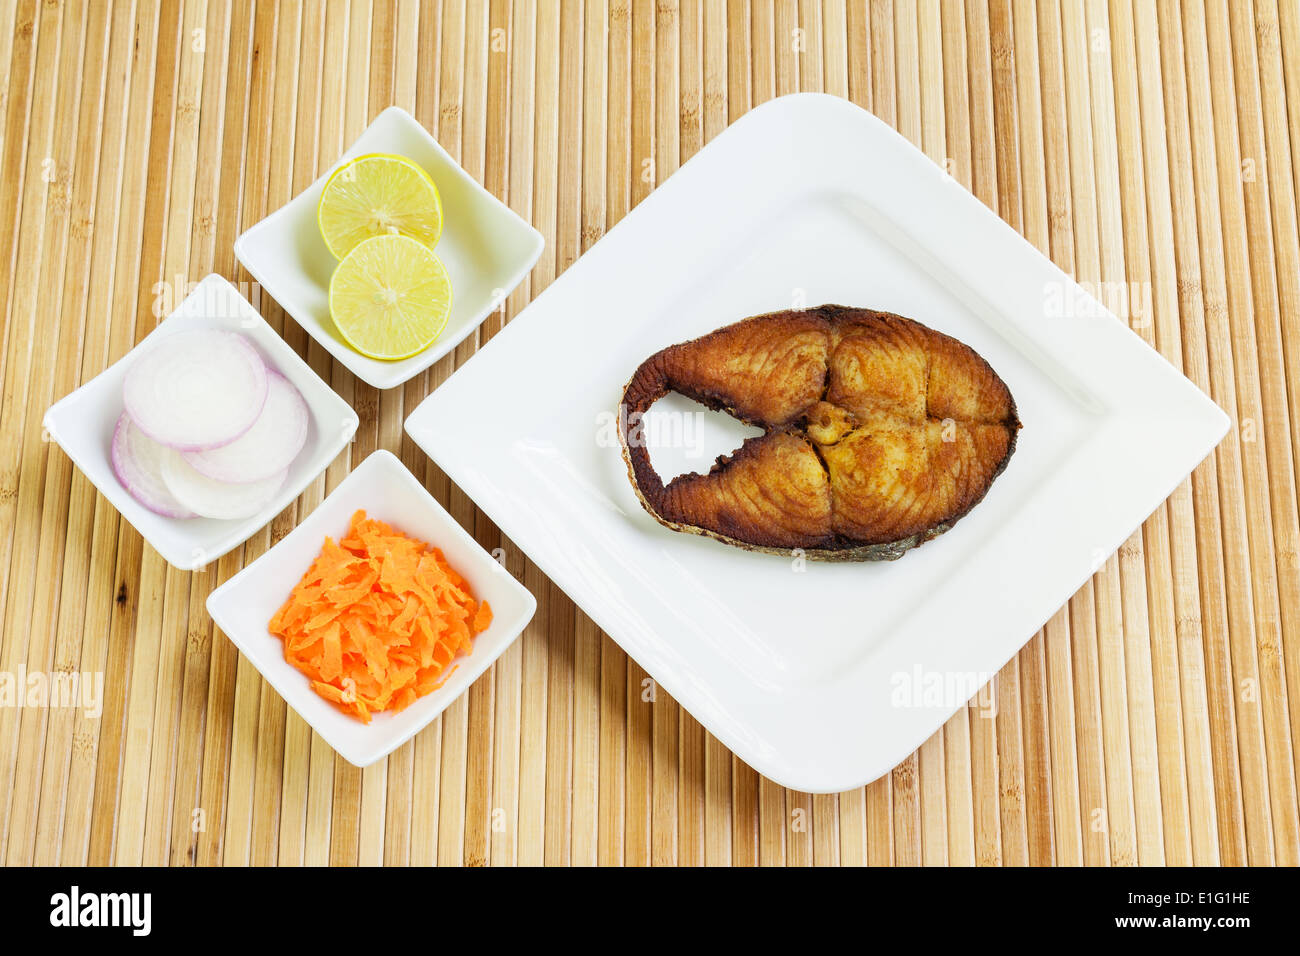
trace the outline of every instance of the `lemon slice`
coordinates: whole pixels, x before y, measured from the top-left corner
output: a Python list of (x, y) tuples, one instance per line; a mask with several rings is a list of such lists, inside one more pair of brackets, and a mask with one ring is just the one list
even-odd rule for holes
[(357, 351), (374, 359), (393, 360), (407, 358), (427, 348), (445, 328), (452, 301), (452, 286), (444, 264), (426, 245), (409, 237), (398, 235), (382, 235), (361, 241), (335, 269), (330, 283), (329, 300), (331, 316), (342, 337)]
[(326, 245), (337, 259), (342, 259), (364, 240), (378, 235), (397, 234), (408, 236), (432, 248), (439, 240), (442, 229), (442, 212), (440, 196), (434, 182), (421, 167), (402, 156), (386, 154), (368, 154), (352, 160), (335, 171), (324, 186), (318, 206), (318, 224)]

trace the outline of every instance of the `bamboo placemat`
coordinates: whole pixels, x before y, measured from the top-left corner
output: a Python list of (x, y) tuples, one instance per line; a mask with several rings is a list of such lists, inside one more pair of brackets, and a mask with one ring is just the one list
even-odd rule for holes
[[(104, 711), (0, 706), (0, 858), (7, 863), (1219, 864), (1300, 863), (1295, 755), (1300, 731), (1300, 570), (1296, 487), (1300, 426), (1300, 240), (1295, 202), (1300, 180), (1300, 3), (1296, 1), (821, 0), (645, 0), (352, 2), (0, 2), (0, 254), (4, 328), (0, 425), (0, 673), (100, 672)], [(679, 165), (753, 105), (801, 89), (844, 95), (888, 121), (1111, 307), (1230, 413), (1234, 427), (1219, 448), (994, 679), (991, 709), (966, 708), (888, 776), (859, 791), (827, 796), (785, 791), (744, 766), (661, 691), (646, 701), (647, 675), (540, 573), (402, 433), (404, 415)], [(204, 597), (289, 530), (374, 448), (390, 448), (539, 598), (538, 614), (521, 639), (442, 718), (385, 761), (361, 772), (333, 755), (211, 624)], [(170, 569), (41, 432), (44, 409), (127, 352), (192, 282), (213, 271), (230, 278), (362, 418), (356, 441), (294, 505), (216, 566), (190, 574)], [(380, 393), (353, 379), (254, 285), (232, 256), (234, 237), (312, 182), (382, 108), (404, 106), (478, 179), (543, 232), (548, 246), (533, 273), (476, 335), (406, 387)]]

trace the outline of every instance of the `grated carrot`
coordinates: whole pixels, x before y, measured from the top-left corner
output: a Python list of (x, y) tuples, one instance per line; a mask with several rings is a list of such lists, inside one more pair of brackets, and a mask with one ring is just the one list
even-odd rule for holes
[(285, 659), (309, 678), (315, 692), (368, 724), (372, 713), (388, 710), (399, 711), (441, 686), (450, 675), (448, 667), (458, 655), (471, 653), (473, 637), (489, 627), (493, 616), (488, 602), (476, 603), (463, 579), (446, 561), (442, 552), (358, 511), (352, 517), (348, 533), (337, 542), (327, 536), (319, 556), (269, 623), (269, 630), (283, 640)]

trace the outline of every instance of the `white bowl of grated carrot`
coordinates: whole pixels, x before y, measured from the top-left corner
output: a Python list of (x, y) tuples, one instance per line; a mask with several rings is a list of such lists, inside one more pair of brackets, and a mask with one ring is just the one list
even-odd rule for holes
[[(296, 529), (209, 596), (206, 605), (215, 622), (295, 711), (346, 760), (361, 768), (387, 756), (435, 719), (513, 643), (536, 611), (535, 597), (474, 539), (391, 453), (377, 450), (356, 467)], [(359, 510), (367, 514), (360, 524), (353, 518)]]

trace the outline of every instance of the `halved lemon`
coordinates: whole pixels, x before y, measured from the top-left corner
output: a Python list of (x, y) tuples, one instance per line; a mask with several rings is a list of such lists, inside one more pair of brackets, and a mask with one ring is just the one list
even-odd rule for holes
[(452, 303), (452, 286), (442, 261), (425, 244), (403, 235), (381, 235), (361, 241), (335, 269), (330, 283), (329, 298), (331, 316), (341, 335), (353, 348), (372, 359), (391, 360), (405, 359), (427, 348), (445, 328)]
[(352, 160), (334, 172), (324, 186), (318, 205), (318, 224), (327, 247), (341, 261), (361, 242), (378, 235), (395, 234), (407, 236), (432, 248), (439, 240), (442, 229), (442, 212), (440, 196), (434, 182), (422, 168), (405, 157), (388, 154), (368, 154)]

